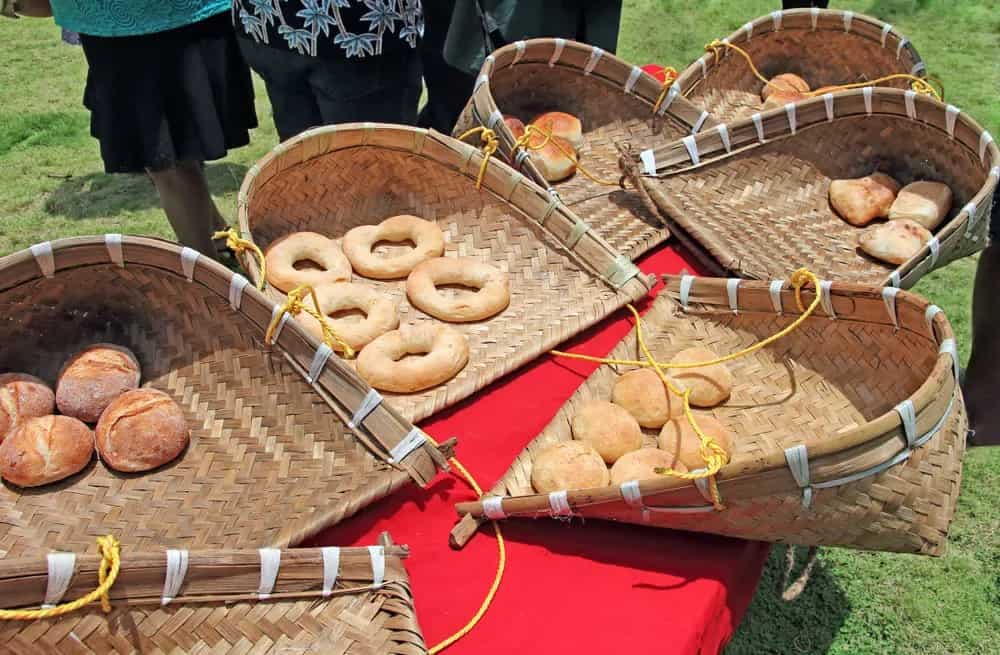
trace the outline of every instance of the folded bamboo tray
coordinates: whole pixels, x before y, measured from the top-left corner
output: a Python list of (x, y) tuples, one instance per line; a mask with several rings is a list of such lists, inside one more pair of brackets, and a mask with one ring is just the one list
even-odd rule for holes
[[(290, 321), (284, 321), (273, 347), (262, 341), (276, 307), (242, 277), (188, 249), (154, 239), (111, 235), (50, 241), (0, 259), (0, 371), (26, 371), (54, 384), (62, 363), (82, 346), (107, 341), (131, 348), (142, 366), (142, 383), (170, 394), (183, 408), (192, 432), (190, 445), (178, 460), (144, 474), (120, 474), (94, 459), (80, 474), (36, 489), (0, 485), (0, 557), (33, 556), (50, 548), (82, 551), (93, 546), (94, 535), (114, 534), (129, 551), (180, 546), (194, 548), (236, 548), (294, 544), (385, 496), (411, 480), (426, 484), (444, 462), (444, 455), (418, 439), (420, 433), (385, 404), (374, 408), (353, 431), (346, 426), (370, 389)], [(401, 464), (386, 463), (393, 454)]]
[[(469, 364), (450, 381), (419, 393), (385, 395), (404, 416), (415, 422), (468, 396), (647, 292), (651, 282), (554, 197), (496, 159), (488, 160), (481, 192), (475, 185), (483, 154), (477, 148), (438, 133), (415, 128), (367, 123), (312, 129), (278, 146), (248, 172), (239, 196), (239, 222), (244, 235), (265, 249), (276, 239), (291, 232), (314, 231), (337, 239), (354, 226), (377, 223), (394, 214), (412, 214), (437, 222), (445, 234), (445, 256), (471, 257), (496, 266), (509, 274), (511, 299), (508, 309), (486, 321), (451, 325), (469, 337)], [(430, 319), (407, 302), (403, 280), (375, 281), (355, 275), (353, 280), (370, 285), (398, 302), (401, 323)], [(256, 262), (245, 253), (242, 262), (256, 282), (261, 274)], [(283, 297), (279, 290), (269, 289), (273, 299)], [(382, 245), (375, 252), (397, 247)]]
[[(910, 42), (890, 25), (874, 18), (849, 11), (812, 9), (778, 10), (749, 22), (722, 40), (744, 49), (766, 79), (782, 73), (794, 73), (802, 77), (812, 88), (869, 81), (892, 74), (905, 73), (922, 77), (926, 71), (924, 63)], [(761, 110), (762, 102), (760, 96), (763, 84), (752, 72), (745, 59), (730, 49), (720, 48), (718, 59), (710, 50), (681, 72), (676, 82), (682, 94), (694, 105), (707, 110), (721, 123), (745, 118)], [(887, 86), (905, 89), (910, 85), (904, 78), (883, 82)]]
[[(869, 87), (825, 96), (760, 114), (642, 153), (633, 163), (649, 201), (665, 213), (678, 237), (693, 247), (706, 249), (724, 269), (745, 278), (771, 279), (803, 265), (822, 276), (841, 281), (910, 287), (924, 274), (986, 246), (992, 204), (1000, 172), (1000, 154), (991, 135), (960, 109), (910, 91)], [(857, 248), (857, 237), (864, 231), (841, 220), (828, 204), (830, 180), (865, 176), (878, 168), (904, 184), (923, 179), (945, 182), (954, 193), (951, 210), (931, 241), (915, 256), (897, 268), (868, 257)]]
[[(640, 69), (596, 47), (562, 39), (545, 38), (517, 42), (499, 49), (486, 58), (473, 94), (454, 131), (455, 137), (478, 124), (492, 128), (499, 137), (502, 153), (510, 160), (515, 138), (500, 118), (509, 114), (520, 118), (526, 123), (541, 112), (557, 110), (576, 115), (583, 124), (584, 144), (580, 152), (580, 163), (601, 179), (619, 180), (619, 144), (667, 142), (715, 123), (673, 90), (666, 96), (657, 115), (652, 112), (662, 88), (660, 82)], [(554, 188), (572, 210), (594, 224), (596, 232), (632, 260), (670, 236), (655, 212), (647, 210), (632, 190), (599, 185), (578, 171), (571, 179), (551, 186), (525, 154), (511, 162), (543, 187)]]
[[(821, 305), (797, 330), (755, 353), (728, 363), (735, 382), (730, 400), (709, 412), (732, 431), (735, 452), (716, 477), (724, 508), (717, 512), (707, 497), (707, 486), (667, 477), (605, 487), (535, 495), (530, 482), (533, 457), (551, 443), (571, 439), (570, 421), (577, 407), (592, 399), (609, 400), (617, 372), (604, 365), (591, 375), (541, 434), (521, 453), (485, 502), (459, 503), (458, 512), (476, 517), (541, 516), (582, 516), (788, 543), (932, 554), (942, 554), (958, 494), (967, 425), (963, 402), (956, 383), (957, 361), (953, 333), (943, 314), (918, 296), (897, 289), (822, 282)], [(702, 345), (721, 355), (735, 352), (778, 332), (798, 316), (793, 290), (786, 284), (683, 276), (665, 278), (666, 286), (644, 319), (646, 342), (658, 361), (666, 362), (682, 349)], [(609, 356), (618, 359), (641, 359), (634, 329)], [(467, 520), (456, 528), (456, 541), (468, 539)], [(815, 298), (812, 288), (803, 289), (804, 306)], [(647, 442), (655, 443), (655, 431), (645, 430)]]
[[(121, 570), (109, 593), (112, 611), (106, 615), (98, 602), (59, 617), (28, 621), (0, 621), (0, 653), (150, 653), (252, 653), (282, 655), (328, 654), (357, 655), (413, 655), (427, 653), (415, 614), (408, 577), (402, 563), (407, 548), (393, 545), (386, 534), (379, 546), (352, 548), (163, 551), (139, 553), (123, 549)], [(0, 608), (37, 606), (53, 592), (58, 598), (61, 578), (48, 572), (59, 571), (58, 559), (39, 554), (29, 557), (0, 560)], [(72, 575), (64, 591), (64, 602), (83, 596), (98, 586), (98, 555), (79, 555), (67, 562)]]

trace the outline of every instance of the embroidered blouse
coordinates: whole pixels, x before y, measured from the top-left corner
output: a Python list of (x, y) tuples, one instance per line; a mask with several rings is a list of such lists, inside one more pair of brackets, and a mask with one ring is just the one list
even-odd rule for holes
[(109, 37), (135, 36), (166, 31), (192, 24), (216, 15), (229, 9), (231, 0), (50, 0), (55, 22), (65, 29), (90, 36)]

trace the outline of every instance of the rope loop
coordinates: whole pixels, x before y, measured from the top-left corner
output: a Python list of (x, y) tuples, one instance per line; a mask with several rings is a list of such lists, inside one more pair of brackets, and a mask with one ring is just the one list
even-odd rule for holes
[(654, 104), (653, 113), (656, 114), (662, 105), (670, 88), (680, 75), (674, 67), (665, 67), (663, 70), (664, 78), (659, 96)]
[[(540, 150), (545, 147), (551, 142), (563, 155), (575, 163), (577, 170), (589, 179), (597, 184), (622, 188), (622, 180), (611, 180), (601, 179), (581, 165), (576, 154), (558, 142), (553, 140), (553, 135), (551, 127), (547, 130), (538, 126), (530, 124), (525, 127), (524, 134), (516, 140), (511, 152), (512, 162), (516, 157), (518, 150), (523, 149), (530, 152)], [(541, 137), (541, 139), (531, 140), (534, 136)]]
[(252, 241), (241, 237), (238, 233), (235, 228), (230, 227), (225, 230), (214, 232), (212, 240), (225, 238), (227, 247), (234, 252), (238, 254), (247, 251), (252, 252), (257, 258), (260, 269), (260, 278), (257, 285), (258, 290), (263, 291), (266, 279), (266, 259), (260, 248)]
[(459, 140), (464, 141), (469, 137), (479, 133), (483, 156), (477, 176), (476, 181), (476, 186), (477, 190), (481, 188), (490, 157), (495, 153), (499, 146), (499, 141), (494, 130), (483, 126), (478, 126), (467, 131), (460, 136)]
[[(273, 342), (275, 332), (282, 318), (286, 314), (294, 316), (301, 312), (304, 312), (316, 319), (320, 324), (323, 335), (323, 342), (333, 350), (342, 352), (344, 358), (351, 359), (355, 357), (355, 351), (329, 324), (327, 317), (323, 313), (314, 290), (310, 285), (301, 285), (288, 293), (285, 301), (274, 314), (265, 334), (265, 343), (270, 346)], [(304, 301), (307, 296), (311, 298), (314, 307), (307, 306)]]

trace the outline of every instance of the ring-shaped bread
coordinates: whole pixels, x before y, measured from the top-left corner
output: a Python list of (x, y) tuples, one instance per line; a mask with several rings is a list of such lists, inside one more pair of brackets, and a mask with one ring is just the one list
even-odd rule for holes
[[(458, 258), (442, 257), (426, 261), (418, 265), (409, 275), (406, 282), (406, 292), (410, 301), (415, 307), (440, 320), (452, 322), (469, 322), (488, 318), (504, 310), (510, 303), (509, 279), (507, 274), (495, 267), (471, 258)], [(473, 293), (463, 293), (449, 297), (436, 288), (442, 285), (460, 285), (478, 290)]]
[(433, 387), (452, 378), (464, 368), (468, 360), (469, 349), (466, 337), (453, 327), (425, 321), (413, 324), (405, 324), (376, 338), (362, 350), (357, 360), (357, 373), (374, 388), (389, 392), (410, 393)]
[[(338, 244), (333, 240), (315, 232), (298, 232), (284, 236), (269, 247), (265, 256), (267, 282), (286, 293), (301, 285), (307, 285), (316, 288), (322, 285), (349, 281), (351, 277), (351, 265)], [(323, 269), (296, 269), (294, 264), (301, 261), (313, 261)]]
[[(407, 276), (417, 265), (426, 260), (441, 256), (444, 251), (444, 234), (436, 223), (410, 215), (399, 215), (388, 218), (377, 225), (362, 225), (349, 230), (342, 240), (343, 251), (355, 272), (362, 276), (374, 279), (397, 279)], [(400, 254), (384, 257), (378, 256), (373, 251), (374, 245), (383, 241), (396, 243), (410, 241), (415, 245), (412, 250)]]
[[(359, 350), (379, 336), (399, 326), (399, 318), (396, 303), (374, 289), (363, 284), (351, 283), (335, 283), (314, 288), (319, 303), (320, 311), (326, 316), (329, 327), (355, 350)], [(321, 342), (324, 338), (322, 326), (318, 320), (303, 311), (296, 316), (303, 326)], [(356, 321), (328, 318), (332, 314), (353, 309), (359, 310), (365, 314), (364, 320)]]

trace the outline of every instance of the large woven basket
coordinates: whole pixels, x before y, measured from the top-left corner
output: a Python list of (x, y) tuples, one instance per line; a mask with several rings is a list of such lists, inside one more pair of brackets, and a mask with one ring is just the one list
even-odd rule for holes
[[(543, 111), (562, 110), (581, 118), (585, 142), (580, 152), (581, 163), (598, 177), (610, 180), (619, 179), (619, 147), (630, 142), (644, 144), (675, 139), (715, 123), (674, 91), (667, 95), (657, 116), (652, 111), (662, 87), (657, 80), (640, 69), (596, 47), (571, 41), (547, 38), (516, 42), (495, 51), (484, 63), (473, 94), (454, 131), (455, 137), (475, 126), (484, 125), (497, 132), (503, 153), (510, 159), (515, 138), (500, 117), (513, 114), (526, 122)], [(553, 187), (575, 213), (586, 218), (611, 245), (633, 259), (670, 236), (655, 212), (648, 211), (633, 191), (599, 185), (578, 172), (574, 177)], [(551, 187), (531, 161), (530, 155), (523, 155), (512, 162), (543, 187)]]
[[(387, 406), (376, 407), (353, 431), (346, 426), (370, 388), (333, 358), (316, 357), (316, 344), (292, 321), (285, 321), (273, 347), (262, 342), (275, 306), (240, 276), (190, 250), (156, 239), (112, 235), (49, 241), (0, 259), (0, 371), (22, 371), (54, 383), (61, 365), (76, 350), (94, 342), (112, 342), (131, 348), (142, 366), (142, 383), (168, 393), (183, 407), (191, 432), (191, 444), (178, 460), (144, 474), (118, 474), (95, 459), (80, 473), (60, 482), (28, 490), (0, 485), (0, 557), (33, 556), (51, 547), (79, 551), (92, 547), (95, 535), (113, 533), (129, 551), (179, 546), (191, 548), (236, 548), (294, 544), (411, 482), (427, 483), (445, 458), (427, 443), (406, 455), (395, 446), (413, 444), (412, 426)], [(392, 451), (402, 463), (386, 463)]]
[[(253, 550), (205, 550), (139, 553), (124, 549), (120, 573), (109, 593), (113, 611), (105, 615), (98, 602), (59, 617), (28, 621), (0, 621), (0, 653), (24, 654), (187, 653), (302, 655), (310, 654), (375, 655), (415, 655), (427, 653), (415, 614), (409, 581), (401, 559), (407, 555), (406, 548), (393, 545), (385, 534), (380, 545), (367, 548), (308, 548), (272, 552)], [(0, 608), (8, 609), (39, 604), (57, 583), (44, 553), (28, 557), (0, 560)], [(63, 597), (67, 601), (82, 596), (98, 586), (98, 555), (79, 555), (71, 563), (73, 574)], [(164, 603), (167, 589), (176, 578), (182, 582)], [(276, 579), (270, 576), (274, 570), (263, 562), (277, 563)], [(263, 599), (260, 589), (269, 589)]]
[[(716, 475), (724, 509), (717, 511), (709, 501), (707, 486), (667, 477), (603, 488), (535, 495), (530, 484), (533, 457), (547, 445), (571, 438), (570, 421), (577, 407), (590, 399), (609, 400), (617, 372), (605, 365), (592, 374), (539, 436), (521, 454), (489, 495), (502, 497), (488, 504), (490, 517), (552, 515), (591, 517), (779, 542), (930, 554), (943, 552), (959, 489), (967, 425), (963, 402), (956, 381), (957, 361), (952, 330), (941, 312), (917, 296), (894, 289), (823, 283), (822, 307), (798, 329), (769, 346), (729, 363), (735, 382), (730, 400), (710, 412), (731, 430), (735, 446), (730, 462)], [(735, 352), (774, 334), (798, 316), (793, 290), (786, 284), (688, 277), (666, 277), (666, 286), (644, 319), (646, 341), (658, 361), (667, 361), (680, 350), (698, 345), (720, 354)], [(613, 351), (611, 357), (632, 360), (641, 358), (634, 330)], [(487, 514), (482, 502), (460, 503), (458, 512), (481, 518)], [(803, 304), (811, 303), (815, 296), (810, 288), (803, 290)], [(655, 445), (655, 431), (646, 430), (646, 441)]]
[[(642, 175), (640, 183), (684, 241), (707, 250), (724, 269), (746, 278), (769, 279), (806, 265), (824, 277), (841, 281), (910, 287), (925, 273), (986, 247), (991, 209), (1000, 172), (1000, 154), (991, 135), (958, 108), (910, 91), (869, 87), (816, 98), (758, 115), (644, 152), (634, 163)], [(897, 268), (867, 257), (856, 247), (861, 230), (838, 218), (827, 201), (830, 180), (865, 176), (877, 168), (905, 184), (922, 179), (940, 181), (950, 186), (954, 197), (951, 210), (933, 238), (919, 253)]]
[[(871, 17), (848, 11), (814, 9), (776, 11), (747, 23), (724, 39), (746, 51), (765, 78), (784, 73), (797, 73), (815, 89), (825, 86), (863, 82), (898, 73), (925, 75), (925, 65), (911, 43), (890, 25)], [(762, 103), (760, 96), (763, 84), (752, 72), (745, 59), (733, 50), (722, 48), (717, 56), (710, 50), (681, 72), (676, 82), (683, 95), (698, 107), (707, 110), (720, 122), (738, 120), (760, 111)], [(907, 79), (895, 79), (882, 83), (889, 87), (910, 88)]]
[[(384, 394), (403, 415), (414, 422), (466, 397), (647, 292), (651, 282), (554, 197), (495, 158), (489, 160), (481, 190), (475, 187), (483, 153), (470, 145), (431, 131), (392, 125), (356, 124), (312, 129), (280, 145), (250, 170), (239, 195), (239, 221), (244, 235), (266, 249), (277, 237), (306, 229), (338, 238), (357, 225), (377, 223), (394, 214), (414, 214), (437, 222), (446, 235), (445, 255), (475, 258), (509, 272), (511, 300), (508, 308), (493, 318), (475, 323), (452, 324), (469, 339), (469, 363), (456, 377), (439, 386), (413, 394)], [(399, 303), (401, 323), (429, 318), (407, 303), (403, 281), (375, 281), (355, 276), (355, 280), (375, 287)], [(260, 278), (258, 263), (244, 256), (243, 262), (254, 281)], [(268, 290), (275, 299), (282, 296), (277, 290)]]

